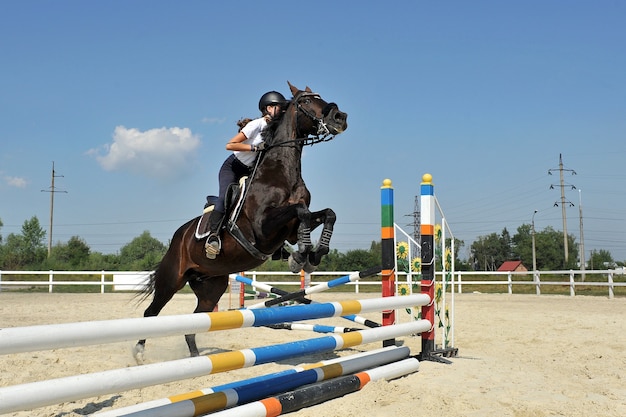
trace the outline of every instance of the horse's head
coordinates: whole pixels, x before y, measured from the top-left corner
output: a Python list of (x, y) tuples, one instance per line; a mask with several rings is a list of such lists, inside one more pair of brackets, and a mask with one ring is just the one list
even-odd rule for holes
[(347, 114), (340, 111), (335, 103), (329, 103), (322, 99), (320, 95), (313, 92), (308, 86), (302, 91), (288, 83), (294, 97), (288, 102), (282, 116), (274, 119), (269, 123), (264, 132), (264, 139), (270, 147), (284, 146), (295, 143), (299, 146), (309, 145), (330, 140), (336, 135), (347, 129)]
[(289, 104), (294, 107), (296, 115), (298, 134), (321, 136), (336, 135), (343, 132), (347, 129), (347, 114), (339, 110), (338, 106), (334, 103), (329, 103), (322, 99), (320, 95), (314, 92), (307, 86), (303, 92), (288, 82), (293, 98)]

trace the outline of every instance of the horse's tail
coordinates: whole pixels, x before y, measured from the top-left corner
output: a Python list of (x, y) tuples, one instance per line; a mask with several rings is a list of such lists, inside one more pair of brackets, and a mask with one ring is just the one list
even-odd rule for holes
[(140, 304), (150, 297), (154, 293), (155, 287), (156, 277), (160, 264), (158, 264), (150, 274), (142, 287), (135, 296), (137, 299), (137, 304)]

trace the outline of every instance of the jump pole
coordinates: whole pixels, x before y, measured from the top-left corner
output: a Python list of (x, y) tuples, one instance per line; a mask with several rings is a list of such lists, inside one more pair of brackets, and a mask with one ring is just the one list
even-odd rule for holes
[(248, 309), (254, 309), (273, 306), (285, 302), (298, 299), (308, 295), (325, 291), (331, 288), (343, 285), (349, 282), (353, 282), (359, 279), (371, 276), (381, 272), (381, 267), (373, 267), (364, 271), (356, 272), (334, 279), (325, 283), (321, 283), (314, 286), (305, 288), (295, 292), (286, 294), (266, 301), (249, 306)]
[[(238, 275), (234, 275), (234, 279), (238, 281), (267, 292), (281, 296), (285, 296), (291, 293), (286, 291), (261, 282), (255, 281), (246, 277)], [(348, 315), (343, 315), (342, 318), (364, 325), (371, 328), (378, 327), (380, 326), (380, 324), (355, 314), (350, 314)], [(304, 297), (294, 298), (294, 301), (304, 304), (317, 304), (317, 303)]]
[(410, 353), (409, 347), (398, 347), (394, 346), (323, 361), (313, 364), (299, 366), (288, 370), (264, 375), (223, 385), (133, 405), (96, 414), (99, 417), (156, 417), (160, 416), (175, 417), (194, 417), (226, 408), (254, 401), (308, 384), (322, 381), (398, 361), (407, 358)]
[(421, 293), (429, 297), (430, 302), (422, 306), (422, 318), (428, 320), (434, 326), (427, 331), (422, 333), (422, 346), (421, 359), (431, 359), (435, 350), (435, 334), (434, 330), (435, 316), (434, 306), (435, 286), (434, 241), (435, 210), (436, 206), (434, 195), (434, 187), (431, 174), (426, 173), (422, 177), (422, 182), (420, 188), (421, 226), (420, 224), (421, 240), (422, 276), (421, 285)]
[(171, 316), (164, 316), (45, 325), (0, 329), (0, 354), (24, 352), (121, 341), (143, 338), (157, 337), (250, 327), (256, 327), (296, 320), (306, 320), (341, 316), (345, 315), (379, 311), (387, 306), (402, 308), (411, 302), (420, 303), (428, 303), (430, 299), (418, 294), (415, 298), (399, 297), (388, 300), (382, 298), (288, 306), (269, 309), (224, 311)]
[[(389, 297), (395, 295), (395, 250), (394, 243), (395, 239), (394, 216), (394, 199), (392, 183), (390, 179), (385, 179), (381, 188), (381, 240), (382, 262), (382, 297)], [(395, 324), (395, 309), (387, 309), (382, 311), (382, 325), (386, 326)], [(394, 339), (383, 340), (383, 346), (390, 346), (396, 344)]]
[(96, 396), (109, 394), (171, 382), (178, 380), (233, 370), (282, 360), (299, 356), (336, 350), (426, 331), (432, 326), (426, 319), (390, 326), (383, 326), (377, 328), (281, 344), (188, 358), (172, 361), (119, 369), (4, 387), (0, 388), (0, 414), (31, 409)]
[(217, 412), (210, 415), (214, 417), (272, 417), (292, 412), (324, 402), (360, 390), (369, 382), (384, 379), (392, 379), (412, 373), (419, 369), (419, 361), (414, 358), (408, 358), (403, 360), (348, 376), (338, 377), (330, 380), (308, 385), (270, 398)]
[(362, 330), (361, 328), (353, 328), (338, 326), (333, 326), (316, 324), (298, 323), (282, 323), (269, 325), (267, 327), (278, 330), (311, 331), (318, 333), (346, 333), (348, 332)]

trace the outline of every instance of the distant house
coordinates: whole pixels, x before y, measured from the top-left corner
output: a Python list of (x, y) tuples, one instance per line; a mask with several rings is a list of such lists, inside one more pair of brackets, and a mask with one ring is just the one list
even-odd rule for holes
[(523, 265), (523, 263), (519, 260), (515, 261), (505, 261), (497, 270), (497, 271), (504, 272), (524, 272), (529, 270)]

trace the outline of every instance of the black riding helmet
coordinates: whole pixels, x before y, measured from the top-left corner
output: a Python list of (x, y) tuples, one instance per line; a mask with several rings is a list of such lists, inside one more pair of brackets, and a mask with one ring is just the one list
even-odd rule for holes
[(259, 103), (259, 110), (264, 114), (267, 106), (274, 104), (279, 104), (284, 106), (287, 102), (286, 98), (280, 93), (275, 91), (271, 91), (266, 93), (260, 98)]

